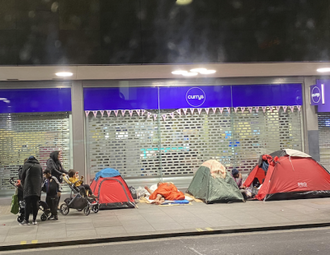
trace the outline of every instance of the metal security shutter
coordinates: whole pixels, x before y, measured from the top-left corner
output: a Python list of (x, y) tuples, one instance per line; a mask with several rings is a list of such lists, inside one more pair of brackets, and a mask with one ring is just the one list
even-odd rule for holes
[[(225, 109), (221, 114), (218, 109), (214, 114), (211, 108), (207, 114), (204, 108), (200, 113), (195, 109), (193, 113), (189, 110), (184, 114), (179, 114), (174, 110), (161, 110), (157, 118), (142, 116), (138, 116), (135, 111), (131, 116), (128, 112), (123, 117), (120, 112), (116, 117), (113, 113), (109, 116), (98, 113), (97, 117), (89, 116), (87, 120), (88, 160), (92, 176), (101, 169), (109, 167), (119, 170), (124, 177), (177, 176), (185, 176), (192, 175), (198, 168), (202, 162), (212, 158), (217, 159), (229, 169), (234, 166), (238, 166), (240, 170), (248, 172), (254, 167), (261, 154), (268, 153), (284, 148), (302, 150), (301, 112), (296, 109), (293, 113), (291, 110), (283, 111), (283, 109), (267, 108), (264, 113), (261, 109), (257, 112), (254, 108), (252, 111), (239, 109), (236, 113), (232, 108), (230, 113)], [(164, 114), (167, 114), (167, 119), (163, 119)], [(175, 112), (172, 117), (168, 114)], [(153, 114), (158, 114), (156, 110)]]
[(255, 108), (251, 112), (248, 110), (238, 111), (232, 115), (233, 127), (233, 146), (234, 146), (232, 166), (238, 167), (242, 171), (248, 172), (252, 170), (257, 163), (260, 155), (265, 154), (269, 154), (280, 149), (289, 148), (299, 150), (303, 150), (302, 145), (301, 112), (295, 109), (293, 113), (290, 109), (284, 112), (282, 108), (278, 109), (267, 107), (264, 113), (260, 108), (257, 112)]
[(126, 177), (134, 177), (159, 176), (159, 158), (158, 150), (159, 144), (158, 123), (152, 119), (146, 119), (139, 116), (135, 113), (130, 117), (128, 113), (124, 116), (119, 115), (116, 117), (113, 113), (109, 118), (106, 114), (102, 117), (100, 113), (96, 118), (89, 116), (87, 125), (88, 129), (87, 133), (88, 145), (88, 159), (90, 172), (92, 177), (103, 168), (109, 167), (120, 170), (121, 174)]
[(1, 194), (6, 194), (6, 191), (13, 189), (7, 181), (12, 177), (17, 178), (17, 171), (20, 165), (22, 165), (25, 159), (32, 155), (38, 159), (44, 169), (50, 153), (55, 150), (61, 150), (63, 153), (63, 157), (62, 161), (64, 168), (68, 169), (71, 165), (70, 158), (70, 128), (69, 113), (23, 113), (21, 114), (0, 114), (0, 148), (1, 152), (0, 157), (0, 168), (1, 190)]
[[(170, 176), (193, 175), (194, 173), (203, 162), (211, 158), (218, 159), (223, 165), (229, 165), (232, 157), (232, 149), (230, 148), (231, 138), (231, 116), (225, 109), (222, 115), (219, 111), (213, 114), (212, 110), (207, 114), (204, 109), (199, 114), (196, 108), (192, 114), (189, 109), (186, 114), (182, 113), (180, 115), (176, 114), (174, 118), (168, 117), (164, 122), (163, 118), (160, 122), (161, 140), (161, 166), (163, 176)], [(167, 111), (161, 111), (161, 116), (168, 112), (174, 112), (168, 109)]]
[(318, 117), (319, 137), (320, 158), (320, 161), (323, 166), (328, 170), (330, 170), (330, 113), (324, 113), (320, 114), (319, 112)]

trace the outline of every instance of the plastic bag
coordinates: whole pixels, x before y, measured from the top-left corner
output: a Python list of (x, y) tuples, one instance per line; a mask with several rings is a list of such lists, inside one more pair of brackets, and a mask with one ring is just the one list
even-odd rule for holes
[(143, 197), (144, 196), (148, 193), (145, 188), (141, 187), (138, 187), (136, 190), (137, 198)]
[(19, 208), (18, 195), (16, 194), (15, 193), (12, 197), (11, 206), (11, 213), (16, 214), (19, 212)]
[(137, 199), (138, 198), (136, 189), (132, 186), (127, 187), (129, 188), (131, 194), (133, 199)]

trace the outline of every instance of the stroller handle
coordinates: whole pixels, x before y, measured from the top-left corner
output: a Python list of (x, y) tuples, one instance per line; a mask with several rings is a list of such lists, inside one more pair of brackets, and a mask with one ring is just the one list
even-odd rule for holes
[(21, 184), (17, 182), (21, 180), (17, 179), (16, 181), (15, 177), (11, 177), (9, 180), (9, 183), (16, 188), (18, 187), (18, 184)]
[(9, 183), (15, 187), (16, 187), (16, 182), (13, 176), (11, 179), (10, 177)]

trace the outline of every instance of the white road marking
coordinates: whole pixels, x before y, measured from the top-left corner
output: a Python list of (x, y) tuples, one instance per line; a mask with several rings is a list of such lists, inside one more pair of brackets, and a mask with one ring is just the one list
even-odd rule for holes
[(204, 255), (203, 254), (194, 249), (195, 248), (189, 247), (189, 249), (190, 249), (196, 253), (200, 255)]

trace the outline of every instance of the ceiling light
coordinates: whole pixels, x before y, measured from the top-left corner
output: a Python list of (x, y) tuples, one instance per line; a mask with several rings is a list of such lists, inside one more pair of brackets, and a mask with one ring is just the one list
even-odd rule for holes
[(186, 5), (190, 4), (193, 0), (176, 0), (176, 4), (179, 5)]
[(186, 72), (188, 73), (184, 73), (181, 75), (189, 77), (190, 76), (195, 76), (199, 74), (195, 72)]
[(70, 72), (58, 72), (54, 74), (57, 76), (60, 77), (70, 77), (74, 74)]
[(205, 68), (193, 68), (195, 69), (191, 69), (190, 72), (202, 72), (208, 70)]
[(320, 68), (316, 70), (318, 71), (317, 72), (323, 73), (324, 72), (330, 72), (330, 68)]
[(186, 70), (175, 70), (177, 71), (173, 71), (172, 74), (177, 75), (182, 75), (189, 72), (185, 71)]
[(216, 73), (216, 70), (204, 70), (206, 71), (201, 71), (198, 73), (203, 74), (212, 74)]

